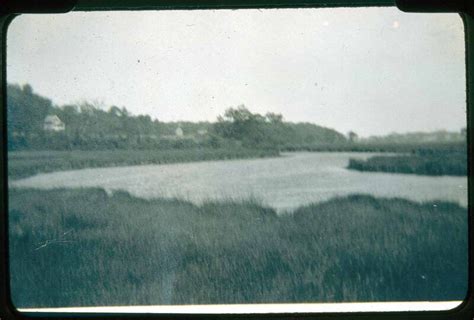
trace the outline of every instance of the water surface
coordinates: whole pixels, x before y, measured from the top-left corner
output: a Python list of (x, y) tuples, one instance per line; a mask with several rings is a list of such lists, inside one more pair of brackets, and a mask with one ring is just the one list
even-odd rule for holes
[(400, 197), (418, 201), (448, 200), (467, 206), (467, 177), (444, 176), (440, 177), (370, 172), (361, 172), (345, 169), (350, 158), (364, 159), (373, 155), (369, 153), (301, 153), (285, 153), (282, 157), (276, 158), (211, 161), (188, 163), (84, 169), (41, 174), (32, 177), (11, 182), (11, 187), (29, 187), (45, 189), (64, 187), (100, 187), (110, 192), (114, 190), (124, 190), (135, 196), (144, 198), (175, 197), (188, 200), (198, 204), (208, 200), (228, 200), (255, 199), (282, 212), (315, 202), (320, 202), (334, 197), (357, 193), (385, 197)]

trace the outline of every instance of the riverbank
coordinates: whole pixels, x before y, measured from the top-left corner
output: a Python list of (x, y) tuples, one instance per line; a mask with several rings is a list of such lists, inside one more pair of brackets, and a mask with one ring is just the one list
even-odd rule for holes
[(410, 154), (421, 153), (423, 154), (432, 153), (460, 152), (467, 153), (467, 146), (465, 142), (436, 142), (414, 143), (387, 143), (347, 142), (345, 143), (321, 144), (284, 145), (280, 150), (287, 152), (303, 151), (316, 152), (358, 152), (391, 153)]
[[(398, 173), (412, 173), (434, 175), (466, 175), (467, 169), (467, 152), (465, 143), (393, 144), (344, 143), (346, 144), (294, 145), (276, 149), (255, 148), (251, 149), (233, 145), (219, 148), (201, 147), (192, 147), (180, 149), (124, 149), (108, 150), (40, 151), (36, 150), (24, 151), (8, 151), (8, 159), (9, 179), (16, 179), (25, 178), (37, 174), (68, 170), (103, 167), (111, 167), (150, 164), (163, 164), (218, 160), (275, 157), (279, 156), (281, 152), (377, 152), (398, 153), (402, 155), (396, 157), (388, 156), (378, 156), (365, 161), (355, 159), (350, 161), (348, 168), (363, 171), (378, 171)], [(408, 153), (410, 158), (405, 157)]]
[(390, 199), (356, 195), (338, 198), (299, 208), (289, 215), (280, 215), (254, 201), (242, 202), (210, 202), (198, 205), (175, 199), (143, 200), (120, 191), (110, 195), (100, 189), (63, 189), (44, 191), (29, 189), (11, 189), (9, 196), (10, 239), (13, 300), (17, 307), (44, 307), (112, 305), (317, 302), (441, 300), (463, 300), (467, 286), (467, 210), (455, 204), (440, 202), (423, 204), (401, 199)]
[(9, 179), (16, 179), (23, 178), (37, 174), (58, 171), (89, 168), (123, 166), (149, 164), (160, 164), (190, 162), (215, 160), (254, 158), (273, 157), (279, 156), (279, 152), (275, 150), (237, 148), (199, 148), (177, 149), (155, 150), (117, 150), (95, 151), (84, 151), (80, 150), (72, 151), (14, 151), (8, 153), (8, 173)]

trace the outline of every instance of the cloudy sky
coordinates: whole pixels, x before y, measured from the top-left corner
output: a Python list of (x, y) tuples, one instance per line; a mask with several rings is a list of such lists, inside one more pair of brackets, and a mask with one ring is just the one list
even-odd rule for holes
[(111, 105), (124, 106), (134, 114), (147, 114), (162, 121), (191, 120), (213, 120), (228, 107), (244, 104), (253, 112), (265, 113), (269, 111), (283, 114), (286, 120), (312, 122), (347, 133), (350, 129), (362, 136), (386, 134), (393, 132), (428, 131), (440, 129), (457, 130), (465, 126), (465, 101), (464, 30), (461, 18), (455, 14), (405, 14), (393, 8), (376, 8), (356, 9), (340, 8), (336, 9), (234, 10), (73, 13), (58, 15), (23, 15), (13, 21), (8, 31), (7, 74), (9, 83), (31, 84), (35, 92), (50, 98), (58, 105), (91, 101), (106, 109)]

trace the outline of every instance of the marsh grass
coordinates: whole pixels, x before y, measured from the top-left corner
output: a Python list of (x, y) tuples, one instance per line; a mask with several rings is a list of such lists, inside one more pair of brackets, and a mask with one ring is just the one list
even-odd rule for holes
[(190, 148), (186, 149), (152, 150), (121, 150), (87, 151), (82, 150), (70, 151), (12, 151), (8, 153), (8, 174), (10, 179), (14, 179), (23, 178), (37, 174), (57, 171), (89, 168), (131, 165), (154, 164), (176, 163), (215, 160), (270, 157), (279, 155), (278, 151), (274, 150), (257, 149), (249, 149), (238, 147), (233, 148)]
[(467, 146), (464, 144), (449, 144), (444, 146), (419, 147), (419, 148), (412, 150), (410, 154), (375, 156), (371, 157), (366, 160), (352, 159), (349, 160), (348, 168), (360, 171), (369, 171), (399, 173), (438, 176), (446, 175), (459, 176), (467, 176), (467, 166), (468, 162), (467, 155)]
[(418, 203), (401, 199), (387, 199), (361, 195), (336, 198), (326, 202), (302, 207), (289, 214), (281, 215), (255, 201), (206, 202), (198, 205), (175, 199), (146, 200), (133, 197), (126, 192), (115, 192), (111, 195), (100, 189), (61, 189), (45, 191), (30, 189), (11, 189), (9, 193), (10, 270), (13, 302), (18, 307), (47, 307), (113, 305), (251, 303), (462, 300), (467, 291), (467, 210), (455, 204), (442, 202)]

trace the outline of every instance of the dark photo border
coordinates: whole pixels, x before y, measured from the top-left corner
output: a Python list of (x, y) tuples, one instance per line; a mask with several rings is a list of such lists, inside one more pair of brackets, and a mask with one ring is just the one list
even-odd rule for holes
[[(474, 108), (474, 49), (474, 0), (398, 0), (395, 4), (395, 0), (243, 0), (92, 0), (0, 0), (0, 65), (1, 69), (0, 78), (1, 83), (0, 120), (2, 124), (0, 135), (1, 168), (0, 175), (0, 319), (12, 320), (43, 319), (72, 319), (94, 318), (107, 320), (118, 319), (249, 319), (335, 319), (357, 319), (361, 320), (378, 319), (384, 320), (401, 319), (431, 319), (435, 320), (450, 319), (474, 319), (473, 281), (474, 277), (473, 259), (474, 255), (474, 219), (472, 209), (474, 202), (474, 183), (473, 174), (474, 128), (472, 115)], [(213, 9), (267, 8), (374, 7), (372, 6), (398, 6), (402, 11), (413, 12), (458, 12), (464, 21), (465, 31), (467, 111), (468, 173), (469, 274), (468, 293), (462, 304), (453, 310), (441, 311), (336, 313), (258, 314), (126, 314), (83, 313), (79, 314), (63, 313), (42, 313), (38, 314), (18, 312), (13, 305), (10, 296), (8, 258), (8, 197), (6, 123), (6, 36), (9, 23), (20, 13), (58, 13), (72, 11), (140, 10)]]

